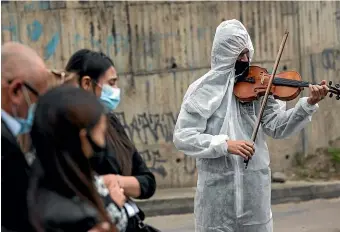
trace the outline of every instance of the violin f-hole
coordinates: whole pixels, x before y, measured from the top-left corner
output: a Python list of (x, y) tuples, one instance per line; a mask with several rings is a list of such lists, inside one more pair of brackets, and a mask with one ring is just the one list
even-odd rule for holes
[(263, 72), (262, 71), (260, 75), (261, 79), (261, 85), (264, 85), (265, 76)]

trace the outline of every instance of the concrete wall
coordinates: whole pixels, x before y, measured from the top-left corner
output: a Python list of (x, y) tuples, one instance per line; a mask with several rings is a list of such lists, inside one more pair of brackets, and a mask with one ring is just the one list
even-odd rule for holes
[[(159, 187), (195, 186), (196, 180), (195, 161), (177, 152), (172, 143), (173, 129), (183, 96), (189, 84), (209, 70), (210, 62), (210, 53), (215, 29), (222, 20), (235, 18), (241, 20), (249, 30), (255, 49), (255, 63), (271, 70), (285, 29), (290, 32), (280, 64), (279, 71), (285, 66), (289, 69), (294, 69), (300, 72), (304, 80), (318, 82), (324, 79), (340, 82), (340, 2), (182, 2), (36, 2), (2, 2), (2, 42), (13, 40), (28, 44), (40, 53), (50, 67), (62, 68), (72, 53), (81, 48), (90, 48), (103, 51), (114, 59), (121, 78), (120, 84), (123, 90), (123, 103), (117, 108), (117, 113), (130, 136), (157, 177)], [(320, 105), (320, 109), (307, 129), (307, 152), (313, 152), (316, 148), (327, 145), (329, 141), (340, 137), (339, 102), (328, 99)], [(274, 170), (282, 171), (289, 166), (295, 153), (302, 152), (302, 136), (298, 135), (288, 139), (276, 141), (268, 139), (269, 146), (272, 156), (272, 166)], [(296, 100), (288, 104), (293, 107)]]

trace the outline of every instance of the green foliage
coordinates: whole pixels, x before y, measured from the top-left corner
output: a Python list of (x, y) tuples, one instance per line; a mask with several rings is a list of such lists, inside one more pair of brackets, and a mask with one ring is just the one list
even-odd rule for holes
[(327, 179), (334, 178), (339, 179), (340, 171), (340, 148), (331, 145), (327, 148), (322, 148), (316, 149), (315, 153), (307, 156), (297, 153), (295, 155), (293, 161), (294, 168), (293, 171), (297, 178), (306, 180), (311, 179)]
[(328, 148), (328, 152), (331, 156), (332, 161), (336, 163), (340, 163), (340, 148), (334, 148), (330, 147), (332, 148)]

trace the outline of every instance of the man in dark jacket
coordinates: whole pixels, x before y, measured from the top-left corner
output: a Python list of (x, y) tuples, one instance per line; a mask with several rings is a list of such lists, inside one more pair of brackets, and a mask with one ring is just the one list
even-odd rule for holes
[(1, 226), (2, 230), (20, 232), (18, 231), (28, 232), (33, 231), (28, 219), (26, 195), (27, 191), (30, 168), (20, 147), (17, 141), (19, 135), (28, 133), (32, 124), (34, 113), (35, 103), (40, 95), (47, 91), (50, 75), (46, 68), (44, 62), (35, 51), (28, 47), (17, 43), (10, 42), (3, 45), (1, 49), (1, 146), (1, 163), (1, 212), (2, 210)]

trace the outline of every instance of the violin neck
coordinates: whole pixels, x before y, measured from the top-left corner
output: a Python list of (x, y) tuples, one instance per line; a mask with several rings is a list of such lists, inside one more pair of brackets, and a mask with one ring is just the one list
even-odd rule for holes
[(309, 86), (311, 83), (304, 81), (292, 80), (283, 78), (275, 77), (273, 81), (273, 84), (279, 86), (283, 86), (294, 87), (298, 88), (301, 87), (301, 88), (305, 87), (309, 87)]

